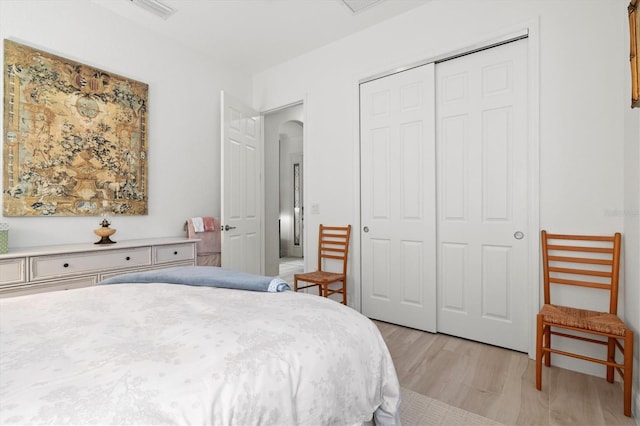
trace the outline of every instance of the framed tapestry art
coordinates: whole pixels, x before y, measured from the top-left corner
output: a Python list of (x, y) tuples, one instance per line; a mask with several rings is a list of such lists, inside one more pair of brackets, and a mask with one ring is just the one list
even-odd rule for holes
[(147, 109), (148, 85), (13, 42), (4, 40), (4, 82), (3, 211), (5, 216), (89, 216), (102, 214), (147, 215)]

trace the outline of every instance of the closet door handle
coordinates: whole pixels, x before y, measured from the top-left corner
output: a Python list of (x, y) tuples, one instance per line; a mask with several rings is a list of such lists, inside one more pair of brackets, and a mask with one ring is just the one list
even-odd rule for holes
[(225, 225), (224, 230), (227, 231), (234, 229), (236, 229), (236, 227), (234, 226)]

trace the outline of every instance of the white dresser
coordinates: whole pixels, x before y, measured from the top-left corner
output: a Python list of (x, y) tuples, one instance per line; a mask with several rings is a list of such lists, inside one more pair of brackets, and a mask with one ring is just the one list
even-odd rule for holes
[(110, 245), (76, 244), (15, 249), (6, 254), (0, 254), (0, 297), (8, 297), (43, 292), (91, 286), (104, 279), (120, 274), (178, 266), (195, 265), (197, 240), (174, 237), (121, 241)]

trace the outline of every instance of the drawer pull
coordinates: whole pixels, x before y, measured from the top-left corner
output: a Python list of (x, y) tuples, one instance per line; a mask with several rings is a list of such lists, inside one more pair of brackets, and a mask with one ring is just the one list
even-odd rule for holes
[(178, 251), (174, 251), (174, 255), (177, 255), (178, 253)]
[(128, 261), (132, 258), (129, 256), (127, 256), (126, 259)]
[(63, 266), (65, 268), (69, 267), (69, 263), (64, 263)]

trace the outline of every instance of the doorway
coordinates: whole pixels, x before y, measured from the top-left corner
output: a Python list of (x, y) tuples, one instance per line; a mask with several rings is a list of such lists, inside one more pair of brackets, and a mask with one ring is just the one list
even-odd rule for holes
[(286, 280), (292, 280), (293, 274), (304, 271), (304, 203), (303, 136), (304, 132), (303, 115), (303, 103), (298, 103), (264, 114), (265, 180), (265, 275), (278, 276)]

